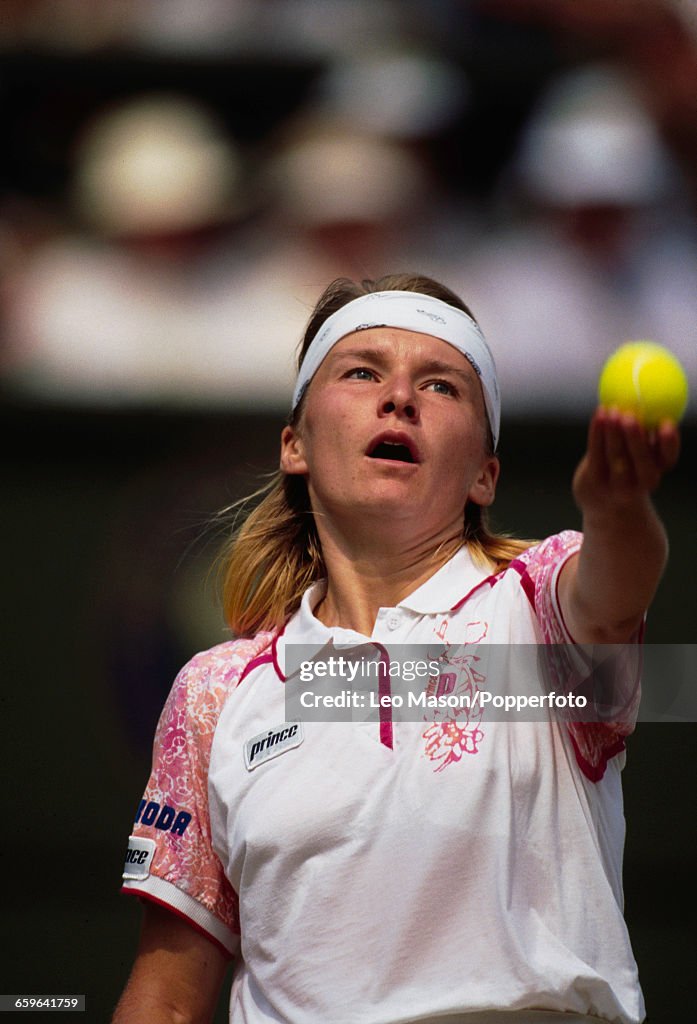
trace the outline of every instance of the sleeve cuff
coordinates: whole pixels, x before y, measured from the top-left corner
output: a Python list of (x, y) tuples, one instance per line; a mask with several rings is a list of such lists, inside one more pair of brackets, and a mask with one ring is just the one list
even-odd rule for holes
[(216, 916), (192, 897), (169, 882), (150, 874), (148, 878), (141, 880), (126, 879), (123, 883), (122, 892), (143, 897), (168, 908), (185, 919), (197, 930), (201, 932), (221, 947), (228, 956), (235, 956), (239, 950), (240, 937), (227, 928)]

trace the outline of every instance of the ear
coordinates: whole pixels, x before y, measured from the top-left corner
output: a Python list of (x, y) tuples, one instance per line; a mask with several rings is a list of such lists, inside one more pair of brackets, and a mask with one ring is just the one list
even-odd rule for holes
[(482, 506), (488, 506), (492, 504), (495, 498), (496, 486), (500, 471), (500, 464), (497, 456), (490, 456), (484, 462), (470, 488), (468, 495), (468, 499)]
[(282, 429), (281, 440), (280, 467), (281, 471), (289, 475), (301, 475), (307, 473), (307, 464), (305, 458), (303, 441), (295, 427), (287, 426)]

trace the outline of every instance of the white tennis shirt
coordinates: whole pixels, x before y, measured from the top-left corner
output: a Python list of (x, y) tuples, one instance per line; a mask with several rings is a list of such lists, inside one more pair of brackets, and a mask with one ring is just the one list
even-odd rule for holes
[[(178, 677), (158, 725), (152, 774), (138, 812), (124, 873), (124, 889), (165, 904), (237, 957), (230, 1007), (231, 1024), (402, 1024), (440, 1019), (468, 1024), (511, 1019), (511, 1024), (598, 1019), (616, 1024), (638, 1024), (644, 1017), (643, 1002), (623, 914), (621, 867), (624, 833), (620, 775), (639, 688), (622, 723), (569, 725), (549, 714), (545, 721), (497, 721), (485, 712), (441, 721), (303, 722), (296, 732), (286, 718), (283, 668), (287, 643), (353, 642), (358, 634), (325, 626), (312, 614), (323, 585), (312, 587), (282, 633), (225, 643), (193, 658)], [(371, 639), (380, 643), (496, 645), (570, 643), (555, 595), (559, 570), (580, 545), (581, 535), (567, 531), (536, 545), (495, 577), (475, 565), (465, 547), (397, 607), (380, 609)], [(248, 767), (250, 748), (271, 733), (279, 741), (273, 756), (255, 753), (256, 765)]]

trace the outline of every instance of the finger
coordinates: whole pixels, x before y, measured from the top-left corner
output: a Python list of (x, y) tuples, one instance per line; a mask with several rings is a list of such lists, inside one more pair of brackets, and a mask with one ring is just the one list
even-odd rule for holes
[(641, 424), (633, 417), (626, 416), (622, 418), (622, 430), (635, 481), (642, 488), (648, 491), (654, 490), (657, 486), (664, 471), (658, 453), (656, 442)]
[(659, 426), (656, 437), (656, 446), (659, 463), (664, 471), (671, 469), (676, 465), (680, 451), (680, 433), (678, 427), (673, 421), (665, 420)]
[(627, 445), (623, 420), (619, 411), (615, 409), (608, 410), (605, 432), (605, 455), (610, 481), (616, 484), (627, 485), (635, 482), (635, 476), (632, 457)]
[(600, 406), (590, 421), (587, 444), (587, 455), (593, 469), (606, 473), (608, 469), (607, 465), (605, 435), (609, 411)]

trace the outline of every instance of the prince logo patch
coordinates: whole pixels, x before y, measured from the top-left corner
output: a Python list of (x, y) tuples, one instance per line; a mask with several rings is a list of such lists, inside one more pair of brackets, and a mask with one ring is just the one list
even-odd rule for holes
[(301, 722), (285, 722), (248, 740), (244, 745), (244, 759), (246, 768), (250, 771), (273, 758), (301, 744), (304, 738)]
[(151, 839), (131, 835), (129, 839), (124, 868), (122, 877), (126, 879), (143, 880), (147, 878), (150, 872), (150, 868), (156, 847), (155, 842)]

